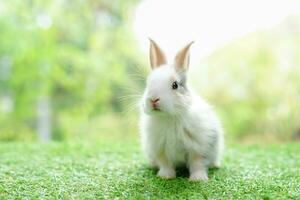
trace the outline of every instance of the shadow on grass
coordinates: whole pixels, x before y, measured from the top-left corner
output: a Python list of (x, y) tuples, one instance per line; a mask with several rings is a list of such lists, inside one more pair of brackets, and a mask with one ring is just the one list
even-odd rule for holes
[[(176, 177), (179, 178), (184, 178), (188, 179), (189, 177), (189, 171), (187, 167), (185, 166), (180, 166), (182, 167), (177, 167), (176, 170)], [(220, 169), (218, 168), (210, 168), (208, 172), (209, 173), (209, 177), (211, 177), (215, 175), (215, 173)], [(158, 169), (156, 168), (147, 167), (146, 166), (147, 170), (151, 170), (153, 171), (153, 175), (155, 175), (155, 177), (158, 171)]]
[(227, 179), (229, 172), (227, 168), (223, 167), (219, 169), (209, 169), (209, 181), (204, 182), (202, 181), (196, 182), (192, 182), (188, 180), (189, 176), (189, 170), (185, 167), (181, 167), (176, 169), (177, 177), (173, 179), (167, 180), (156, 176), (158, 169), (152, 168), (145, 162), (132, 167), (127, 168), (122, 174), (126, 174), (123, 179), (120, 177), (117, 178), (119, 182), (112, 181), (110, 187), (113, 188), (117, 187), (120, 194), (125, 195), (133, 199), (154, 199), (162, 197), (166, 198), (181, 199), (188, 196), (192, 198), (199, 199), (206, 199), (211, 196), (211, 190), (215, 190), (216, 184), (222, 183), (223, 179)]
[[(141, 196), (139, 197), (146, 198), (144, 197), (150, 198), (154, 196), (158, 197), (160, 196), (176, 198), (176, 197), (180, 198), (184, 196), (189, 196), (191, 191), (196, 191), (197, 196), (199, 197), (199, 194), (202, 198), (206, 199), (208, 196), (206, 189), (205, 189), (209, 183), (207, 182), (192, 182), (188, 180), (189, 176), (189, 170), (185, 167), (180, 167), (176, 169), (177, 177), (173, 179), (167, 180), (156, 176), (158, 170), (145, 165), (138, 167), (139, 174), (134, 181), (131, 182), (132, 186), (136, 191), (140, 191)], [(209, 169), (209, 177), (214, 177), (218, 169)]]

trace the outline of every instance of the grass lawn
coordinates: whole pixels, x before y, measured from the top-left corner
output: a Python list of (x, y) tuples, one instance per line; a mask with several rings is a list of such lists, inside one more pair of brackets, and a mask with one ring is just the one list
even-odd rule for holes
[(173, 180), (164, 180), (155, 176), (155, 171), (150, 168), (139, 150), (138, 143), (90, 144), (68, 144), (58, 143), (44, 144), (0, 143), (0, 199), (111, 199), (115, 198), (124, 199), (164, 199), (168, 198), (179, 199), (300, 199), (300, 144), (284, 144), (264, 146), (238, 146), (234, 145), (227, 148), (222, 169), (209, 171), (209, 182), (188, 182), (187, 177), (187, 171), (183, 169), (178, 171), (179, 177)]

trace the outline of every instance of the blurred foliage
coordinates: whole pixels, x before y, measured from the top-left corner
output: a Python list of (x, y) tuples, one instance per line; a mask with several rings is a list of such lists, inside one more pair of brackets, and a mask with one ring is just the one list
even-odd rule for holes
[[(51, 109), (52, 139), (59, 140), (81, 139), (96, 140), (100, 138), (128, 138), (137, 133), (137, 112), (125, 112), (133, 107), (127, 100), (136, 97), (136, 89), (140, 92), (144, 84), (143, 80), (136, 79), (144, 76), (146, 67), (139, 69), (139, 66), (145, 66), (147, 62), (146, 56), (140, 54), (132, 30), (132, 20), (137, 0), (120, 1), (114, 0), (56, 0), (50, 1), (28, 0), (16, 0), (12, 1), (0, 1), (0, 140), (35, 140), (38, 136), (37, 126), (39, 102), (46, 98)], [(219, 50), (205, 60), (199, 68), (199, 73), (194, 74), (194, 81), (202, 95), (215, 105), (222, 118), (228, 136), (234, 139), (251, 140), (256, 139), (275, 140), (300, 138), (300, 44), (300, 18), (292, 17), (273, 29), (254, 33), (235, 41)], [(135, 94), (126, 96), (128, 90)], [(125, 95), (125, 101), (119, 99)]]
[(290, 17), (273, 29), (252, 33), (224, 47), (216, 52), (204, 61), (202, 68), (206, 69), (204, 76), (209, 77), (209, 80), (204, 78), (201, 87), (206, 96), (214, 103), (222, 116), (226, 130), (229, 136), (247, 141), (254, 141), (258, 142), (267, 141), (274, 141), (300, 138), (300, 52), (300, 17)]
[[(133, 70), (139, 63), (134, 41), (131, 30), (130, 21), (136, 1), (87, 0), (58, 0), (50, 1), (28, 0), (17, 0), (13, 1), (0, 1), (0, 74), (0, 97), (2, 110), (0, 110), (0, 138), (8, 140), (21, 139), (29, 139), (36, 138), (37, 102), (45, 97), (50, 97), (50, 103), (52, 108), (53, 134), (53, 139), (67, 139), (90, 134), (91, 129), (98, 133), (111, 130), (101, 130), (101, 125), (111, 121), (112, 115), (120, 120), (123, 116), (116, 114), (122, 110), (122, 103), (118, 100), (118, 96), (122, 95), (122, 88), (130, 82), (129, 72)], [(129, 125), (122, 123), (123, 136), (130, 130)], [(120, 126), (109, 123), (115, 128)]]

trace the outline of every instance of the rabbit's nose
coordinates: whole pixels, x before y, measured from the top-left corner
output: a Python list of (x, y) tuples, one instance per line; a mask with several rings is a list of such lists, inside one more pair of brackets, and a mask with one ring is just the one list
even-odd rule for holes
[(151, 103), (153, 104), (157, 103), (160, 99), (161, 98), (152, 98), (154, 99), (150, 99)]

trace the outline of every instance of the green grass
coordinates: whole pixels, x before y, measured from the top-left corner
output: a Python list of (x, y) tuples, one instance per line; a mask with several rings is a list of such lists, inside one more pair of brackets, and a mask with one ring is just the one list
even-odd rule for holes
[(187, 171), (183, 169), (179, 170), (179, 177), (173, 180), (164, 180), (155, 176), (155, 171), (150, 168), (140, 151), (137, 143), (96, 144), (92, 145), (84, 144), (63, 144), (59, 143), (43, 144), (0, 143), (0, 199), (111, 199), (115, 198), (126, 199), (165, 199), (169, 198), (178, 199), (300, 199), (300, 144), (286, 144), (262, 146), (232, 146), (227, 149), (222, 168), (218, 170), (209, 170), (209, 182), (188, 182), (187, 177)]

